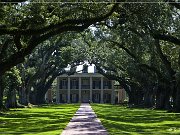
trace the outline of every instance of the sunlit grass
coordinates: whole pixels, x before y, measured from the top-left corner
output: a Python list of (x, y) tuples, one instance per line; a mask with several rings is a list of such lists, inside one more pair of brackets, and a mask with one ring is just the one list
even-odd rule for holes
[(60, 105), (53, 105), (31, 108), (32, 109), (27, 108), (19, 109), (13, 109), (3, 115), (0, 115), (0, 133), (1, 135), (6, 134), (4, 135), (10, 134), (33, 135), (35, 134), (40, 135), (59, 135), (66, 126), (76, 111), (79, 107), (79, 104), (64, 104)]
[(95, 112), (100, 119), (105, 128), (108, 130), (109, 134), (116, 135), (126, 134), (130, 135), (151, 134), (159, 135), (166, 134), (174, 134), (179, 135), (180, 133), (180, 113), (168, 113), (165, 111), (154, 110), (146, 109), (132, 109), (116, 105), (98, 104), (92, 104), (92, 107)]

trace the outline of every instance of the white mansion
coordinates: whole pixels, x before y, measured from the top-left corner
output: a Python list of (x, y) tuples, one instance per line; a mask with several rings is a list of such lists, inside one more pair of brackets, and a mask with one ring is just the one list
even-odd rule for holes
[[(63, 74), (63, 75), (57, 77), (57, 82), (56, 101), (58, 103), (84, 103), (88, 102), (99, 103), (110, 103), (114, 104), (115, 102), (115, 97), (114, 80), (108, 80), (107, 78), (100, 74), (95, 72), (95, 67), (93, 67), (94, 68), (94, 72), (89, 73), (88, 71), (90, 70), (87, 70), (93, 66), (88, 66), (87, 69), (86, 69), (81, 72), (83, 73), (76, 73), (72, 75)], [(116, 94), (118, 98), (118, 103), (119, 101), (120, 100), (122, 100), (122, 98), (120, 99), (119, 94)], [(123, 97), (124, 99), (125, 95), (125, 93)], [(122, 90), (121, 92), (121, 96), (122, 94)]]

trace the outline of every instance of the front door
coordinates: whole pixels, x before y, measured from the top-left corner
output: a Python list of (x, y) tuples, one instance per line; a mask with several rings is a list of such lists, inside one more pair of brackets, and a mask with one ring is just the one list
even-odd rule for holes
[(77, 101), (77, 94), (72, 94), (71, 97), (72, 95), (71, 100), (71, 102), (74, 103), (78, 102)]
[(104, 103), (110, 103), (111, 101), (111, 94), (106, 93), (104, 96)]
[(95, 103), (99, 103), (100, 101), (100, 94), (99, 93), (95, 93), (94, 96), (94, 101)]
[(84, 103), (88, 103), (90, 99), (89, 98), (89, 94), (87, 93), (82, 93), (82, 102)]
[(68, 94), (60, 94), (60, 103), (66, 103), (67, 101), (67, 97), (66, 99), (67, 95)]

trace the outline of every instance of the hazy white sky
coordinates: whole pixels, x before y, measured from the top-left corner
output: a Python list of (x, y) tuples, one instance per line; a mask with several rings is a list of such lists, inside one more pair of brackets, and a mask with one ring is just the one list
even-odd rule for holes
[[(94, 73), (94, 66), (96, 65), (93, 64), (91, 65), (89, 65), (88, 68), (88, 73)], [(83, 65), (79, 65), (79, 67), (78, 65), (76, 70), (77, 72), (80, 71), (79, 73), (83, 73), (82, 72)]]

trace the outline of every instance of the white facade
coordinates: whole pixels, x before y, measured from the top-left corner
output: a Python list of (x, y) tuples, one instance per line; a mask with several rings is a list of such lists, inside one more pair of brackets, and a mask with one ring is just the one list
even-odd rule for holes
[(74, 73), (76, 74), (72, 75), (69, 76), (65, 74), (58, 77), (57, 80), (56, 102), (59, 103), (78, 103), (76, 102), (83, 103), (89, 102), (98, 103), (110, 103), (114, 104), (115, 102), (114, 83), (114, 81), (113, 80), (109, 80), (102, 75), (98, 73)]

